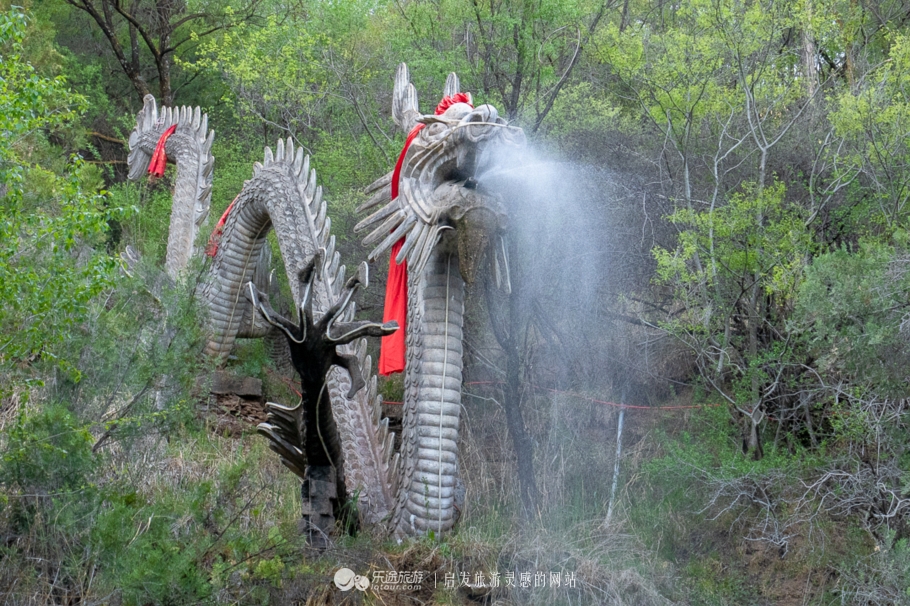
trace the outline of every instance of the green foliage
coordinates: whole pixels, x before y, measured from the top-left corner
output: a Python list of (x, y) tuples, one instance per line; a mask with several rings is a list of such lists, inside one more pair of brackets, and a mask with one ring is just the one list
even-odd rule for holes
[(53, 494), (76, 491), (85, 488), (95, 463), (91, 451), (93, 438), (87, 427), (80, 423), (64, 405), (57, 403), (29, 415), (23, 410), (15, 424), (8, 429), (6, 447), (0, 456), (0, 483), (15, 487), (26, 493), (36, 493)]
[[(201, 366), (199, 358), (199, 322), (193, 314), (194, 300), (186, 290), (162, 288), (139, 278), (145, 269), (155, 276), (161, 270), (138, 267), (135, 276), (113, 276), (105, 297), (87, 302), (79, 332), (69, 335), (60, 347), (61, 356), (74, 361), (72, 374), (56, 373), (49, 388), (31, 393), (34, 403), (21, 408), (19, 417), (0, 440), (0, 487), (13, 504), (0, 523), (28, 537), (9, 554), (10, 574), (19, 569), (11, 562), (39, 557), (56, 563), (60, 577), (72, 585), (87, 572), (86, 565), (98, 569), (98, 580), (123, 593), (127, 603), (195, 603), (210, 593), (208, 572), (199, 564), (201, 544), (172, 535), (173, 523), (189, 509), (186, 502), (171, 496), (150, 501), (138, 489), (136, 474), (149, 474), (149, 469), (121, 468), (123, 452), (140, 458), (149, 456), (149, 441), (162, 440), (162, 434), (176, 435), (193, 425), (195, 414), (187, 400)], [(204, 519), (206, 486), (201, 484), (186, 497), (200, 510), (199, 519)]]
[[(138, 186), (123, 184), (114, 185), (110, 191), (111, 200), (119, 205), (142, 210), (129, 215), (122, 223), (122, 238), (132, 243), (142, 256), (163, 264), (165, 259), (172, 200), (170, 189), (159, 182), (153, 185), (143, 183)], [(170, 173), (164, 179), (168, 179), (174, 174), (172, 168)]]
[(772, 449), (760, 460), (753, 460), (741, 456), (738, 432), (733, 424), (729, 422), (729, 413), (722, 407), (710, 407), (696, 413), (697, 434), (683, 432), (677, 436), (661, 435), (666, 452), (664, 456), (652, 459), (643, 468), (654, 477), (663, 476), (671, 483), (680, 483), (684, 485), (688, 482), (707, 479), (702, 474), (709, 473), (712, 479), (722, 481), (777, 472), (782, 472), (791, 476), (799, 476), (802, 472), (822, 463), (825, 459), (819, 453), (801, 449), (794, 452), (783, 449)]
[[(216, 464), (206, 480), (181, 482), (150, 500), (134, 494), (127, 484), (105, 494), (90, 536), (92, 548), (105, 562), (103, 584), (120, 593), (126, 603), (192, 604), (210, 599), (214, 591), (230, 586), (232, 574), (246, 577), (246, 590), (261, 597), (265, 592), (256, 589), (264, 583), (267, 587), (280, 582), (285, 566), (285, 550), (289, 545), (284, 528), (273, 526), (269, 529), (250, 526), (249, 520), (261, 515), (262, 509), (278, 489), (256, 484), (256, 466), (269, 452), (260, 443), (245, 459)], [(182, 434), (183, 439), (191, 438), (193, 434)]]
[(264, 339), (240, 339), (235, 349), (237, 362), (231, 366), (233, 372), (240, 376), (248, 376), (257, 377), (264, 381), (268, 378), (266, 374), (266, 368), (273, 365), (266, 347)]
[[(21, 566), (16, 582), (29, 590), (22, 574), (28, 570), (27, 558), (54, 558), (58, 578), (73, 587), (88, 572), (94, 577), (94, 590), (104, 595), (115, 595), (126, 604), (195, 604), (210, 601), (217, 590), (228, 596), (237, 591), (255, 601), (266, 599), (269, 588), (279, 585), (296, 547), (292, 541), (294, 521), (264, 510), (274, 508), (273, 501), (296, 496), (296, 482), (269, 482), (258, 476), (262, 463), (271, 462), (273, 456), (257, 437), (242, 460), (233, 455), (206, 468), (202, 478), (187, 477), (172, 483), (165, 478), (145, 475), (153, 484), (140, 489), (128, 473), (101, 483), (92, 481), (106, 465), (105, 457), (92, 454), (86, 430), (75, 423), (74, 417), (60, 408), (26, 421), (21, 430), (28, 433), (28, 467), (15, 457), (4, 456), (0, 464), (0, 474), (4, 482), (18, 473), (19, 481), (42, 494), (18, 494), (3, 512), (4, 531), (28, 538), (0, 551), (4, 564), (0, 577), (6, 581)], [(199, 460), (182, 459), (190, 450), (182, 444), (210, 441), (205, 435), (182, 430), (174, 433), (180, 445), (169, 454), (192, 466), (224, 458), (220, 445), (210, 445), (193, 453)], [(52, 437), (56, 457), (36, 448), (36, 440), (46, 431), (62, 432)], [(54, 485), (59, 489), (55, 494), (45, 492)]]
[[(243, 83), (244, 92), (239, 96), (240, 111), (254, 121), (267, 120), (285, 125), (294, 133), (315, 113), (327, 95), (327, 74), (322, 70), (318, 57), (319, 46), (326, 43), (325, 35), (309, 28), (302, 28), (292, 20), (279, 20), (278, 15), (271, 15), (263, 27), (254, 27), (244, 24), (224, 33), (218, 38), (212, 38), (201, 43), (200, 56), (192, 66), (198, 70), (210, 70), (225, 74), (232, 82)], [(299, 110), (289, 119), (281, 114), (291, 105)]]
[(684, 306), (685, 313), (661, 323), (663, 328), (684, 342), (703, 357), (702, 372), (717, 390), (729, 389), (730, 398), (746, 408), (761, 405), (756, 386), (774, 385), (783, 367), (792, 362), (792, 351), (799, 343), (788, 340), (786, 321), (793, 306), (807, 256), (812, 247), (811, 237), (797, 209), (784, 201), (784, 185), (779, 182), (764, 189), (750, 184), (716, 209), (701, 211), (683, 208), (672, 214), (668, 220), (680, 227), (677, 248), (673, 250), (656, 247), (653, 252), (657, 262), (656, 281), (673, 289), (674, 298)]
[(720, 16), (710, 9), (707, 2), (689, 3), (675, 14), (671, 26), (662, 31), (655, 31), (646, 23), (641, 31), (636, 28), (624, 29), (621, 23), (612, 23), (601, 32), (601, 59), (610, 64), (624, 81), (636, 94), (641, 107), (634, 107), (634, 111), (647, 110), (645, 115), (658, 124), (666, 124), (678, 145), (686, 146), (691, 123), (699, 124), (713, 112), (726, 110), (725, 105), (731, 103), (738, 94), (737, 89), (725, 86), (723, 81), (732, 56), (724, 36), (705, 36), (701, 34), (717, 24)]
[(581, 82), (564, 88), (555, 103), (542, 132), (548, 137), (552, 137), (568, 141), (580, 135), (587, 139), (593, 135), (606, 136), (619, 120), (620, 108), (612, 104), (611, 100), (597, 95), (597, 89), (589, 82)]
[[(385, 18), (385, 25), (407, 33), (394, 39), (393, 49), (398, 57), (406, 57), (416, 76), (418, 91), (433, 90), (425, 80), (432, 73), (436, 81), (447, 71), (456, 71), (461, 78), (463, 88), (475, 93), (475, 103), (492, 103), (508, 120), (516, 120), (534, 133), (546, 121), (554, 104), (559, 99), (585, 44), (609, 18), (609, 9), (603, 4), (586, 0), (525, 2), (512, 0), (499, 3), (471, 3), (460, 0), (410, 2), (402, 7), (400, 20), (394, 12)], [(588, 100), (597, 105), (597, 95)]]
[(800, 279), (805, 256), (812, 248), (811, 238), (800, 217), (798, 209), (785, 203), (785, 184), (778, 182), (764, 189), (746, 183), (743, 190), (732, 195), (727, 203), (717, 208), (700, 211), (685, 208), (678, 210), (668, 218), (671, 222), (681, 227), (678, 246), (672, 251), (657, 246), (654, 250), (657, 266), (657, 279), (659, 283), (678, 287), (678, 297), (685, 300), (701, 291), (714, 292), (715, 296), (702, 304), (713, 303), (720, 312), (736, 305), (746, 283), (754, 278), (764, 294), (778, 298), (783, 306), (790, 303)]
[(739, 576), (724, 574), (724, 563), (713, 556), (703, 559), (691, 561), (687, 566), (686, 575), (692, 588), (691, 600), (696, 603), (713, 606), (723, 606), (749, 603), (750, 593), (743, 578)]
[(902, 249), (866, 240), (853, 253), (844, 247), (816, 257), (806, 272), (806, 278), (800, 289), (793, 322), (805, 333), (818, 367), (826, 376), (850, 379), (868, 386), (875, 386), (880, 393), (896, 395), (906, 392), (906, 366), (910, 358), (902, 328), (907, 318), (906, 293), (910, 291), (907, 255)]
[(869, 81), (866, 86), (840, 91), (833, 99), (834, 105), (830, 120), (836, 133), (844, 139), (846, 149), (839, 154), (839, 172), (843, 174), (857, 173), (862, 176), (863, 191), (869, 193), (869, 199), (864, 206), (870, 214), (866, 219), (871, 227), (888, 235), (900, 227), (906, 228), (908, 219), (907, 188), (904, 176), (910, 169), (910, 147), (906, 135), (910, 122), (910, 37), (904, 32), (891, 32), (887, 38), (889, 48), (888, 59), (880, 64), (868, 77)]
[(208, 514), (207, 509), (212, 505), (213, 487), (210, 482), (202, 482), (194, 486), (183, 487), (182, 494), (169, 495), (150, 504), (143, 503), (130, 492), (125, 494), (109, 493), (99, 505), (104, 504), (99, 510), (89, 538), (93, 549), (106, 561), (105, 580), (121, 591), (126, 603), (141, 603), (145, 602), (183, 604), (197, 603), (211, 593), (208, 575), (199, 565), (199, 559), (203, 555), (205, 542), (194, 536)]
[(42, 356), (73, 370), (70, 360), (56, 359), (62, 340), (84, 317), (85, 304), (106, 286), (116, 265), (112, 257), (93, 248), (103, 246), (108, 221), (123, 215), (126, 209), (107, 206), (105, 192), (96, 192), (97, 175), (76, 157), (58, 173), (38, 163), (53, 154), (43, 134), (64, 128), (85, 103), (82, 97), (68, 90), (63, 77), (49, 78), (39, 75), (22, 54), (28, 23), (24, 14), (14, 9), (0, 14), (0, 243), (0, 281), (4, 286), (0, 295), (0, 360), (6, 363)]
[(839, 584), (841, 588), (840, 596), (843, 603), (867, 604), (910, 604), (910, 544), (906, 538), (898, 538), (894, 531), (888, 531), (870, 555), (856, 557), (850, 569), (846, 571)]
[[(769, 6), (754, 1), (722, 7), (709, 0), (700, 0), (669, 8), (661, 7), (639, 23), (630, 26), (626, 20), (609, 24), (600, 31), (597, 57), (610, 66), (619, 81), (613, 91), (617, 105), (634, 114), (634, 121), (649, 129), (653, 127), (671, 143), (683, 162), (702, 156), (708, 164), (705, 173), (697, 175), (687, 173), (679, 176), (707, 187), (720, 187), (722, 191), (738, 186), (739, 172), (723, 170), (712, 175), (711, 162), (740, 157), (737, 148), (744, 152), (771, 132), (776, 133), (792, 116), (792, 109), (801, 105), (805, 91), (801, 77), (793, 77), (793, 71), (799, 64), (798, 48), (778, 45), (779, 33), (806, 23), (805, 4), (801, 2), (777, 2)], [(749, 131), (757, 128), (762, 134), (754, 138)], [(725, 185), (725, 180), (733, 180), (732, 187)]]
[[(253, 163), (262, 161), (263, 149), (259, 142), (244, 141), (231, 135), (224, 136), (218, 131), (213, 145), (212, 152), (217, 164), (213, 177), (212, 204), (210, 213), (211, 219), (209, 223), (214, 225), (242, 189), (245, 181), (252, 177), (253, 171)], [(275, 141), (269, 141), (264, 144), (274, 147)], [(210, 234), (206, 233), (203, 237), (208, 238)]]
[(256, 565), (254, 573), (256, 577), (266, 580), (275, 587), (279, 587), (282, 579), (282, 574), (285, 569), (284, 561), (277, 556), (271, 559), (262, 559)]
[(369, 65), (359, 70), (349, 70), (349, 61), (369, 39), (361, 29), (373, 8), (372, 3), (315, 3), (304, 16), (281, 20), (273, 16), (261, 27), (241, 25), (201, 44), (199, 55), (190, 67), (200, 73), (216, 72), (231, 85), (232, 91), (223, 98), (235, 105), (238, 116), (258, 131), (264, 122), (275, 127), (262, 129), (261, 143), (272, 146), (278, 137), (291, 136), (313, 156), (313, 163), (328, 191), (337, 192), (344, 187), (361, 187), (387, 169), (400, 146), (374, 126), (372, 117), (380, 113), (375, 97), (367, 93), (371, 87), (388, 88), (386, 73), (378, 73)]

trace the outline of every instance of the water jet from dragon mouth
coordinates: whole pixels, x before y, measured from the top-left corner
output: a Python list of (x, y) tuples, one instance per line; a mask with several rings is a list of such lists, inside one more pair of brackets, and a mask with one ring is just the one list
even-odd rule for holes
[[(655, 237), (641, 193), (646, 189), (634, 176), (566, 160), (533, 144), (519, 150), (507, 145), (486, 149), (478, 161), (477, 187), (502, 199), (507, 215), (512, 294), (508, 296), (485, 283), (468, 287), (466, 316), (465, 401), (466, 433), (483, 444), (502, 444), (502, 453), (466, 451), (462, 468), (468, 492), (482, 492), (490, 503), (499, 498), (483, 491), (488, 473), (494, 476), (504, 503), (519, 504), (521, 464), (512, 463), (520, 448), (501, 429), (507, 424), (511, 366), (518, 365), (516, 396), (532, 447), (533, 473), (540, 495), (535, 516), (545, 529), (559, 528), (570, 504), (574, 514), (595, 522), (607, 517), (618, 422), (618, 409), (569, 397), (566, 392), (589, 394), (600, 399), (647, 405), (654, 380), (652, 358), (666, 346), (659, 333), (634, 322), (642, 310), (634, 294), (648, 288)], [(494, 472), (491, 458), (508, 458), (509, 464)], [(499, 336), (517, 345), (510, 354)]]
[(490, 151), (491, 161), (484, 173), (478, 175), (478, 183), (501, 196), (509, 216), (509, 234), (516, 257), (511, 259), (511, 270), (520, 273), (524, 282), (522, 289), (528, 299), (560, 299), (561, 316), (567, 319), (580, 314), (590, 319), (591, 310), (595, 308), (598, 285), (609, 280), (613, 267), (608, 253), (614, 239), (606, 208), (611, 203), (612, 193), (601, 175), (587, 167), (551, 158), (530, 146), (518, 151), (504, 146)]

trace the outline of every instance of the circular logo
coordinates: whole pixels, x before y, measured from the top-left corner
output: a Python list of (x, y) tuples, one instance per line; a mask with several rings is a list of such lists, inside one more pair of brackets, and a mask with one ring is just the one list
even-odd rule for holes
[(361, 591), (366, 591), (370, 586), (370, 580), (365, 576), (356, 575), (351, 569), (345, 568), (341, 568), (334, 574), (334, 582), (337, 587), (343, 591), (347, 591), (355, 587)]
[(351, 570), (347, 568), (341, 568), (334, 574), (334, 582), (338, 588), (344, 591), (348, 591), (354, 586), (356, 574)]

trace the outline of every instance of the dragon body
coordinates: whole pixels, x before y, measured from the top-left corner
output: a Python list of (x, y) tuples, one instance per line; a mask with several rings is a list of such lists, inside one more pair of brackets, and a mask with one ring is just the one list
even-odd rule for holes
[[(404, 419), (398, 475), (399, 479), (391, 522), (396, 536), (446, 532), (454, 526), (458, 515), (458, 449), (461, 401), (465, 280), (472, 283), (486, 259), (499, 286), (509, 289), (505, 241), (506, 213), (500, 197), (484, 189), (478, 173), (486, 153), (498, 153), (498, 147), (523, 145), (523, 131), (507, 126), (490, 104), (474, 108), (467, 103), (454, 103), (439, 115), (424, 116), (417, 110), (417, 96), (405, 65), (400, 65), (393, 94), (393, 118), (404, 131), (412, 131), (419, 122), (425, 125), (416, 135), (402, 158), (398, 195), (393, 199), (390, 175), (371, 185), (372, 198), (361, 208), (379, 208), (354, 228), (359, 231), (372, 230), (364, 240), (365, 245), (377, 244), (369, 256), (376, 260), (400, 240), (404, 242), (393, 261), (408, 264), (408, 289)], [(457, 76), (450, 74), (443, 97), (453, 98), (459, 88)]]
[[(299, 285), (299, 277), (318, 255), (321, 261), (312, 290), (312, 312), (320, 318), (341, 295), (346, 270), (336, 250), (325, 202), (308, 158), (290, 142), (279, 141), (274, 152), (266, 147), (263, 162), (255, 164), (252, 178), (246, 182), (226, 219), (214, 258), (207, 267), (197, 294), (209, 313), (209, 330), (204, 353), (223, 360), (239, 337), (278, 337), (285, 357), (289, 358), (285, 337), (258, 314), (243, 292), (246, 284), (252, 281), (259, 291), (275, 291), (268, 272), (269, 250), (266, 239), (270, 230), (275, 230), (289, 284)], [(366, 375), (365, 388), (350, 396), (351, 376), (344, 368), (332, 367), (324, 380), (340, 442), (339, 467), (351, 494), (357, 494), (362, 519), (374, 524), (388, 515), (393, 496), (390, 487), (394, 437), (388, 430), (388, 422), (380, 419), (381, 401), (377, 394), (376, 379)], [(176, 122), (178, 128), (166, 141), (168, 160), (177, 163), (177, 182), (185, 175), (199, 173), (198, 156), (181, 149), (181, 118), (199, 116), (198, 109), (165, 110), (159, 119), (154, 99), (148, 95), (130, 141), (151, 150), (167, 128)], [(171, 224), (175, 225), (174, 215), (185, 215), (195, 208), (197, 195), (183, 195), (184, 190), (175, 184)], [(364, 370), (372, 367), (364, 339), (337, 346), (342, 354), (356, 356)], [(142, 175), (151, 153), (132, 153), (130, 170), (135, 179)], [(304, 293), (301, 287), (292, 292), (296, 307), (301, 304)], [(345, 308), (344, 321), (349, 321), (356, 311), (353, 302)], [(177, 257), (171, 251), (171, 243), (184, 241), (169, 234), (168, 259)], [(187, 261), (172, 268), (175, 276), (185, 269)], [(301, 470), (306, 466), (305, 457), (295, 462)], [(300, 436), (289, 436), (291, 441), (300, 441)]]
[(208, 129), (208, 117), (197, 107), (166, 108), (159, 114), (154, 98), (148, 94), (144, 100), (143, 110), (137, 115), (137, 124), (129, 138), (129, 179), (138, 180), (145, 173), (158, 142), (169, 128), (176, 125), (176, 130), (166, 139), (165, 148), (167, 158), (177, 165), (177, 169), (165, 264), (167, 272), (174, 280), (187, 265), (194, 253), (194, 245), (200, 228), (209, 214), (214, 163), (211, 149), (215, 132)]
[[(379, 335), (393, 330), (390, 325), (359, 326), (350, 340), (333, 338), (331, 324), (353, 326), (354, 307), (347, 289), (322, 195), (308, 161), (290, 142), (279, 142), (274, 154), (268, 147), (228, 214), (221, 239), (199, 295), (211, 314), (206, 354), (225, 357), (238, 336), (258, 336), (280, 328), (302, 377), (303, 401), (295, 408), (269, 403), (269, 422), (259, 426), (287, 466), (304, 479), (305, 515), (321, 516), (318, 526), (325, 530), (343, 495), (356, 495), (360, 519), (369, 524), (385, 522), (395, 537), (450, 531), (457, 521), (459, 500), (458, 453), (461, 400), (465, 282), (472, 282), (486, 263), (500, 288), (510, 288), (505, 244), (506, 214), (501, 198), (484, 189), (479, 169), (500, 147), (523, 145), (523, 132), (506, 124), (492, 106), (454, 103), (438, 116), (419, 113), (416, 92), (402, 63), (395, 78), (392, 118), (407, 132), (422, 124), (402, 158), (397, 198), (392, 196), (392, 172), (367, 188), (371, 198), (362, 208), (373, 212), (354, 229), (369, 232), (363, 243), (375, 246), (368, 257), (376, 261), (401, 240), (395, 261), (408, 264), (404, 419), (400, 453), (393, 452), (394, 437), (380, 413), (380, 399), (362, 335)], [(186, 251), (186, 222), (173, 216), (201, 217), (200, 197), (210, 196), (211, 155), (185, 153), (169, 138), (165, 151), (179, 165), (171, 225), (183, 235), (169, 236), (168, 273), (179, 274), (186, 253), (170, 254), (172, 240)], [(151, 156), (147, 152), (168, 125), (178, 124), (174, 136), (181, 132), (184, 116), (197, 141), (204, 122), (197, 110), (166, 111), (161, 119), (148, 97), (131, 140), (131, 177), (142, 172), (136, 163)], [(292, 295), (300, 316), (297, 325), (277, 315), (268, 304), (262, 268), (268, 230), (275, 229), (289, 283), (298, 287)], [(307, 423), (327, 429), (319, 440), (328, 455), (319, 461)], [(320, 347), (305, 345), (305, 326), (320, 327)], [(179, 186), (184, 175), (196, 175), (196, 189), (188, 194)], [(458, 92), (458, 80), (452, 73), (446, 83), (445, 96)], [(210, 150), (212, 134), (205, 136), (200, 149)], [(315, 364), (319, 354), (333, 361), (329, 364)], [(318, 481), (308, 467), (320, 467)]]

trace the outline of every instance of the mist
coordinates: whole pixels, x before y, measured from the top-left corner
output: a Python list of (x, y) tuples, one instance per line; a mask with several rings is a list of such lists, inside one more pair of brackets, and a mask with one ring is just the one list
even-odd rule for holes
[[(636, 178), (614, 172), (605, 167), (569, 161), (557, 154), (530, 144), (520, 149), (505, 146), (487, 151), (486, 165), (477, 180), (504, 200), (509, 213), (508, 235), (513, 296), (519, 299), (515, 308), (534, 329), (539, 341), (534, 372), (536, 381), (560, 386), (602, 390), (617, 398), (624, 393), (640, 404), (649, 400), (648, 389), (666, 378), (657, 376), (652, 362), (657, 354), (659, 335), (642, 327), (636, 316), (638, 294), (648, 288), (653, 266), (650, 250), (655, 243), (654, 225), (646, 209), (646, 194)], [(497, 322), (497, 309), (491, 310), (491, 321)]]

